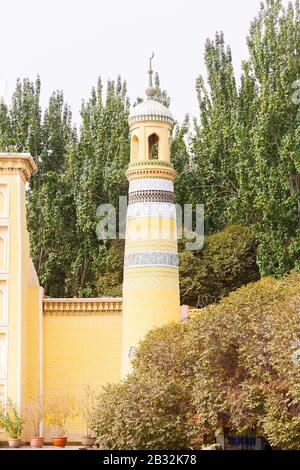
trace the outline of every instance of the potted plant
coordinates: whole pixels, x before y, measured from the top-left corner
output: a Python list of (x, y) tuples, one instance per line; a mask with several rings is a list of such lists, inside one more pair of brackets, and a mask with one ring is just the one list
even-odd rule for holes
[(33, 432), (33, 436), (30, 440), (30, 446), (34, 448), (39, 448), (43, 447), (44, 441), (44, 437), (40, 436), (40, 426), (42, 418), (42, 409), (40, 403), (37, 401), (32, 400), (26, 408), (25, 410), (28, 422), (31, 424)]
[(92, 447), (95, 443), (96, 438), (92, 436), (92, 422), (96, 405), (96, 394), (94, 390), (89, 386), (85, 386), (82, 398), (80, 402), (80, 413), (85, 423), (86, 427), (86, 435), (81, 437), (82, 443), (85, 447)]
[(53, 428), (54, 432), (53, 445), (57, 447), (65, 447), (67, 442), (66, 429), (66, 425), (68, 420), (77, 416), (76, 407), (75, 403), (70, 397), (64, 396), (66, 397), (57, 397), (50, 402), (46, 410), (45, 417), (45, 421)]
[(21, 439), (20, 438), (22, 430), (24, 425), (24, 421), (21, 416), (16, 405), (12, 400), (8, 398), (7, 405), (3, 407), (0, 411), (0, 428), (4, 428), (9, 437), (8, 441), (9, 447), (16, 448), (20, 447), (21, 443)]

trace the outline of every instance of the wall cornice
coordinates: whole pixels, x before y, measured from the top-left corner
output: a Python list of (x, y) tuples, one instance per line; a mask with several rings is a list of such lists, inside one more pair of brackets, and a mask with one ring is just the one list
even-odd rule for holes
[(87, 299), (79, 298), (43, 298), (43, 309), (44, 315), (55, 316), (76, 316), (80, 315), (85, 316), (93, 316), (110, 314), (119, 315), (122, 313), (122, 298), (85, 298)]
[(37, 169), (36, 165), (32, 157), (29, 153), (0, 153), (0, 175), (21, 175), (25, 182), (29, 180), (33, 172), (35, 172)]

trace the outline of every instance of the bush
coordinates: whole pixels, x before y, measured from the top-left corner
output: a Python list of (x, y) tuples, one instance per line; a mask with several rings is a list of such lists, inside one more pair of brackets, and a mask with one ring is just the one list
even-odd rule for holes
[(110, 449), (181, 449), (187, 447), (190, 439), (190, 432), (194, 425), (193, 413), (191, 415), (191, 388), (188, 376), (185, 372), (187, 365), (184, 364), (185, 356), (182, 349), (184, 345), (183, 341), (184, 331), (182, 325), (168, 325), (168, 326), (152, 330), (141, 344), (134, 362), (134, 373), (121, 384), (108, 386), (100, 396), (94, 419), (93, 429), (101, 448)]
[(203, 248), (200, 252), (194, 253), (188, 251), (180, 253), (181, 264), (180, 265), (180, 282), (181, 302), (186, 305), (195, 306), (200, 308), (212, 303), (216, 303), (222, 298), (243, 285), (259, 279), (259, 271), (256, 262), (257, 243), (253, 231), (248, 228), (236, 225), (231, 225), (221, 232), (211, 235), (207, 237)]
[(220, 429), (243, 435), (247, 433), (265, 436), (271, 444), (286, 449), (296, 449), (300, 447), (300, 361), (300, 338), (299, 319), (300, 297), (299, 286), (300, 276), (292, 275), (280, 281), (268, 278), (240, 289), (222, 301), (220, 305), (207, 307), (201, 315), (197, 316), (190, 322), (186, 339), (186, 351), (194, 365), (195, 379), (193, 393), (193, 401), (199, 417), (199, 430), (205, 440), (206, 435)]
[(232, 293), (218, 304), (206, 307), (185, 325), (168, 325), (151, 331), (141, 343), (133, 364), (133, 373), (122, 384), (108, 386), (100, 396), (93, 422), (93, 428), (101, 447), (108, 449), (175, 449), (200, 448), (204, 444), (211, 444), (216, 433), (225, 431), (242, 435), (250, 433), (265, 436), (272, 445), (285, 449), (300, 449), (300, 325), (299, 321), (300, 301), (300, 275), (292, 274), (281, 280), (267, 278), (243, 287)]

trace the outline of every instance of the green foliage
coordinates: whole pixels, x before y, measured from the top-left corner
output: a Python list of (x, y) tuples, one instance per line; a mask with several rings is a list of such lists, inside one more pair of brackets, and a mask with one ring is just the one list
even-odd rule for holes
[(168, 325), (151, 331), (141, 343), (133, 363), (133, 372), (122, 384), (106, 387), (100, 396), (93, 422), (93, 429), (100, 445), (106, 449), (173, 449), (196, 448), (214, 441), (215, 434), (226, 431), (237, 435), (254, 434), (266, 437), (271, 445), (284, 449), (297, 449), (300, 445), (300, 421), (299, 414), (300, 392), (300, 376), (299, 289), (300, 275), (293, 274), (281, 280), (267, 278), (240, 288), (222, 300), (220, 304), (207, 307), (194, 316), (186, 325)]
[(256, 264), (256, 256), (257, 244), (254, 233), (251, 229), (236, 225), (232, 225), (222, 231), (206, 237), (204, 247), (200, 252), (196, 253), (185, 251), (180, 254), (180, 280), (181, 302), (187, 305), (201, 307), (211, 303), (216, 303), (223, 297), (244, 284), (257, 280), (259, 277), (258, 268)]
[(100, 297), (121, 297), (122, 295), (123, 272), (124, 254), (124, 250), (125, 246), (124, 241), (118, 240), (113, 240), (106, 248), (105, 256), (102, 257), (98, 266), (99, 272), (96, 282), (96, 294)]
[(209, 89), (205, 88), (203, 77), (198, 78), (197, 84), (200, 112), (200, 123), (196, 122), (195, 133), (191, 138), (192, 170), (193, 183), (189, 191), (191, 199), (205, 204), (206, 233), (211, 233), (231, 223), (254, 224), (258, 243), (258, 262), (261, 274), (280, 276), (294, 267), (297, 262), (297, 251), (299, 232), (299, 134), (299, 105), (292, 102), (293, 84), (300, 76), (300, 66), (297, 58), (300, 53), (300, 13), (298, 1), (284, 9), (280, 0), (268, 0), (261, 5), (258, 16), (252, 22), (247, 40), (250, 59), (244, 61), (240, 87), (236, 87), (230, 48), (226, 48), (223, 33), (217, 34), (215, 41), (206, 41), (205, 58)]
[(0, 428), (4, 429), (11, 439), (16, 439), (20, 438), (22, 430), (24, 425), (24, 421), (20, 415), (16, 404), (14, 404), (12, 400), (8, 398), (6, 407), (0, 410)]
[(299, 326), (298, 310), (299, 300), (299, 276), (292, 275), (282, 281), (266, 278), (256, 283), (240, 289), (222, 301), (220, 305), (207, 307), (201, 315), (197, 316), (190, 322), (187, 340), (187, 350), (191, 361), (195, 361), (194, 371), (196, 375), (193, 394), (193, 402), (200, 417), (199, 431), (205, 436), (209, 430), (214, 431), (220, 428), (224, 428), (238, 434), (253, 433), (266, 436), (271, 444), (286, 449), (299, 448), (300, 443), (298, 403), (300, 398), (299, 391)]
[[(294, 268), (299, 269), (300, 175), (299, 171), (300, 123), (299, 105), (293, 102), (294, 85), (300, 74), (300, 10), (298, 1), (284, 9), (280, 0), (266, 0), (262, 5), (257, 16), (251, 24), (247, 40), (249, 55), (243, 63), (240, 83), (236, 83), (231, 52), (221, 32), (212, 40), (207, 40), (205, 48), (206, 84), (202, 76), (198, 78), (196, 87), (199, 104), (199, 117), (194, 123), (194, 132), (190, 134), (189, 117), (174, 127), (172, 143), (172, 161), (178, 175), (175, 185), (175, 198), (178, 203), (205, 203), (205, 233), (210, 235), (232, 224), (253, 226), (258, 244), (257, 261), (261, 275), (274, 275), (279, 277)], [(100, 78), (81, 108), (80, 137), (73, 128), (71, 111), (64, 101), (63, 92), (57, 91), (51, 96), (46, 111), (42, 114), (40, 104), (40, 79), (33, 83), (27, 79), (17, 81), (11, 104), (0, 103), (0, 150), (5, 151), (30, 151), (38, 164), (38, 171), (31, 180), (28, 195), (28, 216), (33, 259), (46, 294), (58, 296), (85, 296), (96, 295), (110, 285), (114, 286), (110, 292), (120, 292), (119, 285), (123, 269), (119, 266), (110, 279), (107, 267), (110, 260), (110, 245), (98, 242), (95, 232), (97, 222), (96, 209), (100, 203), (112, 203), (117, 208), (119, 195), (126, 195), (128, 187), (124, 173), (129, 161), (129, 145), (128, 124), (129, 102), (125, 83), (119, 78), (115, 81), (108, 81), (105, 93)], [(156, 99), (169, 106), (171, 100), (155, 75)], [(196, 261), (186, 254), (183, 258), (184, 274), (189, 258), (196, 269)], [(214, 286), (207, 295), (219, 295), (219, 287)], [(208, 269), (201, 267), (204, 276)]]
[(135, 361), (135, 372), (123, 383), (106, 387), (98, 399), (98, 406), (94, 418), (93, 430), (102, 449), (177, 449), (186, 448), (193, 421), (189, 411), (189, 406), (191, 398), (190, 389), (182, 374), (184, 359), (182, 355), (183, 337), (183, 328), (179, 325), (172, 326), (155, 330), (150, 333), (142, 344)]
[[(92, 91), (89, 99), (82, 104), (81, 115), (82, 121), (79, 139), (72, 123), (71, 109), (65, 104), (63, 93), (59, 91), (54, 92), (50, 98), (48, 106), (42, 115), (39, 102), (41, 85), (38, 77), (35, 84), (26, 79), (17, 83), (10, 107), (0, 102), (0, 150), (5, 151), (30, 151), (35, 159), (39, 170), (31, 178), (28, 193), (28, 224), (30, 233), (31, 253), (41, 283), (44, 287), (46, 295), (59, 297), (74, 296), (121, 295), (123, 271), (123, 242), (99, 242), (96, 235), (96, 228), (98, 221), (96, 213), (98, 206), (103, 203), (111, 203), (118, 209), (119, 195), (127, 195), (128, 185), (124, 172), (128, 165), (130, 147), (128, 122), (129, 104), (125, 82), (119, 77), (116, 82), (108, 81), (105, 93), (100, 78)], [(181, 168), (181, 159), (186, 159), (184, 138), (189, 128), (186, 120), (183, 127), (177, 126), (173, 143), (176, 165)], [(165, 90), (160, 89), (158, 74), (155, 79), (156, 98), (168, 106), (170, 101)], [(116, 246), (121, 247), (118, 255)]]

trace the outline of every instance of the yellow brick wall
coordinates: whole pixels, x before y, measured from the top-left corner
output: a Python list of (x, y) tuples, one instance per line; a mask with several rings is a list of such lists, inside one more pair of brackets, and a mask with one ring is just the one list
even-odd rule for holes
[[(120, 379), (121, 345), (121, 313), (97, 313), (92, 315), (44, 315), (43, 330), (43, 395), (45, 407), (53, 398), (67, 396), (79, 403), (84, 387), (88, 385), (97, 391), (101, 391), (101, 386), (110, 383), (117, 383)], [(68, 436), (70, 440), (77, 441), (84, 433), (85, 427), (80, 415), (68, 424)], [(51, 431), (46, 425), (44, 429), (45, 436), (49, 439)]]
[[(23, 351), (22, 355), (23, 359), (23, 373), (22, 396), (22, 410), (26, 418), (26, 408), (30, 407), (33, 403), (38, 404), (39, 400), (39, 370), (40, 366), (39, 345), (39, 300), (41, 287), (34, 285), (28, 285), (28, 308), (26, 312), (26, 322), (23, 322), (24, 337), (28, 339), (23, 341)], [(22, 438), (27, 441), (33, 436), (33, 430), (31, 424), (27, 418), (22, 434)]]

